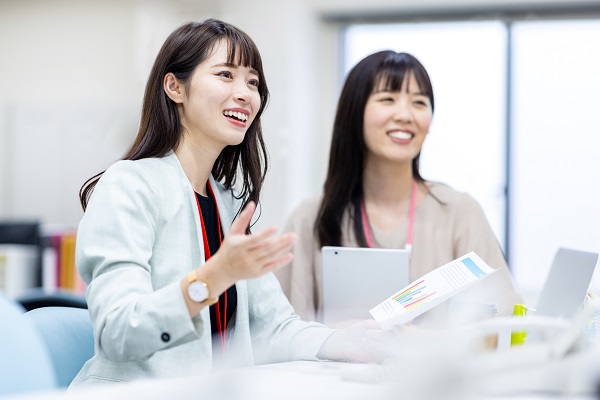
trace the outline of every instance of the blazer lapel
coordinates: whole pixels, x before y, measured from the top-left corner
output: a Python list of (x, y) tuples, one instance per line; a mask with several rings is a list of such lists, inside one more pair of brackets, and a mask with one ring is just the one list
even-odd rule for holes
[(194, 220), (195, 231), (197, 239), (198, 239), (196, 245), (200, 255), (200, 265), (204, 264), (206, 261), (204, 252), (202, 232), (200, 217), (196, 195), (176, 155), (173, 151), (170, 151), (163, 159), (170, 165), (177, 170), (180, 182), (186, 193)]

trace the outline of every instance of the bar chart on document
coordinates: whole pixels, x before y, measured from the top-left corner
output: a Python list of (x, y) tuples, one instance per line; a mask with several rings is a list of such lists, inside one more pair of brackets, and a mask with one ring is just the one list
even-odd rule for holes
[(431, 292), (427, 290), (428, 286), (425, 282), (425, 280), (421, 280), (414, 285), (405, 290), (394, 297), (394, 301), (405, 308), (407, 311), (425, 302), (437, 293), (436, 291)]
[(452, 297), (481, 279), (496, 271), (490, 267), (473, 251), (434, 270), (413, 282), (381, 303), (370, 311), (375, 320), (379, 321), (383, 328), (388, 328), (408, 322), (424, 312)]

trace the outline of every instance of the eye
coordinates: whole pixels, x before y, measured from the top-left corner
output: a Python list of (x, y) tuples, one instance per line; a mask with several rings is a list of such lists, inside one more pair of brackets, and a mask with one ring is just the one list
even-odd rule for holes
[(248, 84), (252, 86), (258, 87), (259, 86), (259, 82), (258, 79), (252, 79), (248, 81)]
[(220, 76), (225, 78), (232, 79), (233, 77), (232, 73), (229, 71), (222, 71), (217, 73), (217, 76)]
[(395, 100), (391, 97), (383, 97), (378, 100), (381, 102), (385, 102), (389, 103), (394, 101)]
[(415, 99), (414, 100), (414, 104), (419, 106), (428, 107), (429, 105), (429, 100), (428, 98), (420, 97)]

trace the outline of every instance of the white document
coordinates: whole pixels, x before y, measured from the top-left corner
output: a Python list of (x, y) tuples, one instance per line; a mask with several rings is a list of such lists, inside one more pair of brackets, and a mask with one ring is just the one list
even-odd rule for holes
[(408, 322), (437, 305), (454, 296), (473, 284), (496, 271), (489, 266), (473, 251), (432, 271), (413, 282), (369, 311), (374, 319), (380, 323), (383, 329), (390, 329), (394, 326), (401, 325)]

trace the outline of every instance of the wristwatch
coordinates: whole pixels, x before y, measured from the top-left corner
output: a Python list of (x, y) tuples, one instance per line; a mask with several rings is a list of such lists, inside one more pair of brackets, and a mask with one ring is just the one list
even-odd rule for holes
[(191, 300), (202, 305), (209, 306), (214, 304), (218, 302), (218, 298), (209, 298), (209, 289), (207, 283), (200, 280), (197, 275), (195, 270), (190, 272), (187, 276), (188, 285), (187, 290), (188, 295)]

